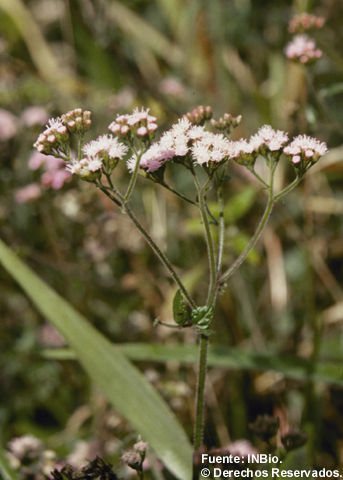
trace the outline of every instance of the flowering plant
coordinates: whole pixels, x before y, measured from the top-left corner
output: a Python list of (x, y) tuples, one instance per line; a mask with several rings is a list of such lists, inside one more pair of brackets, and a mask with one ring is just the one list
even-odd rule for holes
[[(226, 114), (218, 120), (212, 118), (212, 108), (200, 106), (182, 117), (156, 140), (157, 119), (146, 110), (134, 110), (133, 114), (119, 115), (108, 127), (111, 133), (85, 143), (85, 135), (92, 123), (90, 112), (76, 109), (50, 121), (34, 145), (39, 152), (63, 160), (67, 171), (98, 188), (132, 221), (178, 286), (173, 305), (175, 325), (180, 328), (193, 328), (198, 332), (199, 344), (198, 379), (195, 403), (194, 452), (198, 452), (203, 440), (205, 389), (208, 345), (212, 329), (217, 298), (227, 281), (240, 266), (259, 238), (270, 216), (273, 206), (296, 186), (307, 172), (327, 151), (326, 144), (306, 135), (300, 135), (290, 141), (286, 132), (264, 125), (250, 139), (231, 140), (228, 135), (241, 123), (241, 118)], [(203, 227), (209, 263), (208, 289), (206, 298), (193, 298), (173, 265), (145, 228), (133, 210), (131, 200), (138, 177), (144, 177), (169, 190), (182, 199), (198, 208)], [(225, 231), (224, 216), (224, 204), (227, 182), (227, 170), (233, 161), (254, 175), (268, 195), (266, 206), (260, 221), (246, 248), (230, 267), (223, 268), (223, 256)], [(165, 171), (172, 162), (180, 165), (194, 180), (194, 195), (187, 196), (168, 185), (165, 179)], [(282, 156), (293, 166), (295, 177), (291, 183), (279, 191), (275, 191), (274, 178)], [(115, 168), (125, 161), (130, 175), (126, 191), (121, 191), (115, 182)], [(208, 207), (208, 199), (213, 193), (217, 197), (219, 218), (215, 218)], [(269, 174), (265, 177), (257, 171), (256, 162), (259, 157), (263, 158)], [(218, 229), (218, 246), (214, 241), (213, 229)]]

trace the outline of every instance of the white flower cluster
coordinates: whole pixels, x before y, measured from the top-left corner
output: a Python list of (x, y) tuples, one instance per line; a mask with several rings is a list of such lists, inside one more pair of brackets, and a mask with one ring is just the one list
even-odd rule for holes
[(322, 156), (327, 153), (328, 150), (325, 142), (321, 142), (315, 138), (305, 135), (300, 135), (295, 137), (291, 143), (287, 146), (283, 150), (285, 154), (289, 157), (292, 163), (296, 166), (302, 167), (306, 167), (311, 164), (316, 162)]
[(85, 145), (84, 144), (82, 151), (85, 157), (78, 161), (75, 161), (65, 167), (70, 173), (75, 174), (83, 178), (92, 180), (98, 176), (102, 170), (103, 166), (113, 168), (115, 162), (122, 159), (127, 154), (128, 147), (118, 141), (119, 140), (111, 135), (103, 135)]
[(288, 135), (286, 132), (279, 130), (275, 130), (269, 125), (264, 125), (259, 129), (257, 133), (250, 138), (250, 140), (242, 139), (238, 141), (231, 142), (231, 147), (230, 158), (234, 159), (238, 163), (246, 165), (252, 164), (255, 160), (258, 154), (266, 154), (268, 151), (274, 153), (275, 155), (279, 155), (282, 149), (288, 140)]
[[(154, 143), (142, 156), (140, 162), (140, 167), (149, 172), (154, 172), (160, 168), (168, 160), (179, 157), (185, 157), (189, 152), (197, 164), (219, 163), (229, 157), (230, 143), (222, 134), (215, 134), (207, 131), (201, 126), (194, 126), (187, 118), (183, 117), (166, 132), (164, 133), (159, 141)], [(133, 171), (136, 160), (133, 156), (128, 162), (128, 170)]]

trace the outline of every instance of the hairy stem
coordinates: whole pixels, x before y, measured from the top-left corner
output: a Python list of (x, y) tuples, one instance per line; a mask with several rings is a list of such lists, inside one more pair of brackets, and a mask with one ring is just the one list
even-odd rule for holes
[(243, 252), (239, 256), (227, 270), (223, 274), (218, 280), (218, 286), (219, 286), (229, 279), (237, 270), (242, 264), (245, 260), (250, 252), (254, 247), (259, 239), (268, 221), (272, 211), (275, 202), (274, 193), (274, 176), (275, 172), (276, 164), (270, 167), (271, 169), (269, 190), (269, 194), (267, 203), (264, 212), (258, 225), (254, 233)]
[(200, 335), (199, 349), (198, 368), (197, 386), (196, 397), (195, 421), (194, 428), (194, 452), (197, 452), (200, 448), (202, 444), (203, 440), (204, 420), (204, 400), (207, 366), (208, 338), (208, 336), (204, 335)]
[[(194, 442), (194, 452), (198, 451), (203, 441), (204, 421), (205, 390), (207, 369), (207, 356), (209, 341), (208, 335), (200, 334), (197, 380), (197, 384), (195, 406)], [(197, 190), (201, 217), (203, 222), (209, 262), (209, 268), (210, 274), (207, 301), (207, 306), (214, 306), (215, 301), (216, 283), (216, 262), (214, 244), (211, 232), (205, 196), (210, 179), (206, 183), (202, 188), (194, 171), (192, 172)]]

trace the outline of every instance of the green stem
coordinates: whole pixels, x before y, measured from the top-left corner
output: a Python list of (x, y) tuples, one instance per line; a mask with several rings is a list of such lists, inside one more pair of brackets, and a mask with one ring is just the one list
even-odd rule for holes
[(208, 213), (205, 196), (206, 192), (209, 183), (209, 179), (203, 187), (201, 187), (198, 179), (195, 173), (192, 171), (198, 194), (199, 205), (201, 217), (204, 226), (204, 230), (207, 247), (210, 275), (208, 291), (207, 302), (206, 302), (208, 306), (212, 306), (215, 297), (216, 277), (216, 265), (215, 252), (214, 245), (209, 222)]
[(216, 277), (219, 278), (222, 262), (224, 245), (225, 231), (224, 207), (223, 189), (220, 185), (217, 192), (218, 198), (219, 220), (219, 230), (218, 247)]
[(254, 247), (259, 239), (270, 217), (275, 201), (273, 190), (274, 182), (274, 176), (276, 165), (277, 164), (270, 166), (271, 172), (269, 191), (269, 197), (264, 212), (260, 221), (256, 229), (247, 246), (241, 254), (225, 272), (221, 276), (218, 280), (218, 286), (219, 286), (229, 279), (237, 270), (243, 263), (250, 252)]
[(136, 154), (136, 161), (134, 170), (131, 176), (129, 184), (126, 192), (124, 198), (124, 203), (128, 202), (130, 198), (135, 185), (137, 180), (140, 164), (141, 157), (143, 152), (142, 151), (137, 153)]
[(197, 205), (197, 203), (181, 193), (175, 190), (167, 184), (164, 182), (160, 182), (160, 185), (167, 189), (169, 191), (173, 193), (183, 200), (193, 205)]
[(194, 423), (194, 452), (197, 452), (200, 448), (202, 444), (203, 440), (204, 420), (204, 401), (205, 387), (207, 368), (208, 337), (209, 336), (204, 335), (200, 335), (198, 369), (197, 387), (196, 396), (195, 425)]
[[(208, 335), (202, 334), (200, 335), (197, 380), (197, 384), (195, 406), (194, 442), (194, 452), (198, 451), (203, 441), (204, 421), (205, 390), (207, 369), (207, 356), (209, 341)], [(198, 194), (199, 205), (202, 221), (203, 223), (209, 261), (210, 278), (207, 299), (207, 306), (214, 306), (216, 294), (216, 276), (217, 274), (215, 252), (213, 240), (211, 232), (205, 195), (211, 178), (201, 187), (194, 170), (193, 175)]]
[(275, 194), (274, 200), (277, 201), (281, 199), (287, 194), (291, 191), (300, 183), (301, 179), (302, 178), (297, 176), (291, 184), (290, 184), (282, 190), (276, 195)]
[(255, 170), (252, 166), (250, 169), (249, 167), (250, 172), (267, 188), (269, 188), (269, 186), (263, 179)]

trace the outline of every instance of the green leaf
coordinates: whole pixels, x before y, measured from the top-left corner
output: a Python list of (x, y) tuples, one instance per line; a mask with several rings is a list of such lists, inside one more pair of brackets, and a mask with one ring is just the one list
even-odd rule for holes
[(59, 331), (65, 338), (80, 362), (92, 379), (99, 387), (120, 414), (125, 417), (150, 445), (169, 470), (180, 480), (187, 480), (191, 479), (192, 451), (191, 446), (183, 430), (171, 410), (145, 378), (127, 359), (119, 348), (114, 346), (102, 335), (80, 314), (75, 310), (29, 268), (0, 240), (0, 261), (4, 267), (20, 285), (39, 310)]
[[(293, 356), (286, 356), (271, 352), (258, 353), (245, 350), (240, 348), (221, 345), (210, 345), (208, 360), (208, 365), (214, 367), (219, 367), (231, 369), (237, 369), (257, 371), (272, 371), (280, 373), (289, 378), (305, 381), (309, 378), (315, 381), (320, 381), (336, 385), (343, 385), (343, 369), (342, 365), (336, 361), (327, 361), (319, 360), (314, 368), (311, 361)], [(161, 345), (136, 343), (132, 344), (121, 344), (121, 351), (130, 359), (136, 361), (152, 361), (164, 363), (171, 360), (178, 361), (185, 364), (192, 364), (196, 361), (197, 355), (197, 349), (195, 345)], [(67, 360), (76, 359), (76, 355), (72, 350), (66, 348), (62, 349), (49, 349), (42, 351), (43, 355), (47, 358), (59, 360)]]
[(173, 311), (174, 321), (179, 325), (183, 326), (189, 323), (190, 321), (190, 317), (191, 315), (189, 306), (186, 304), (183, 296), (180, 289), (178, 289), (174, 297), (173, 304)]
[(214, 314), (214, 310), (213, 306), (201, 306), (194, 309), (193, 309), (191, 314), (192, 322), (196, 327), (203, 331), (205, 331), (208, 329), (212, 322)]
[(18, 476), (17, 475), (11, 468), (9, 464), (9, 462), (2, 448), (0, 448), (0, 471), (4, 480), (19, 480)]

